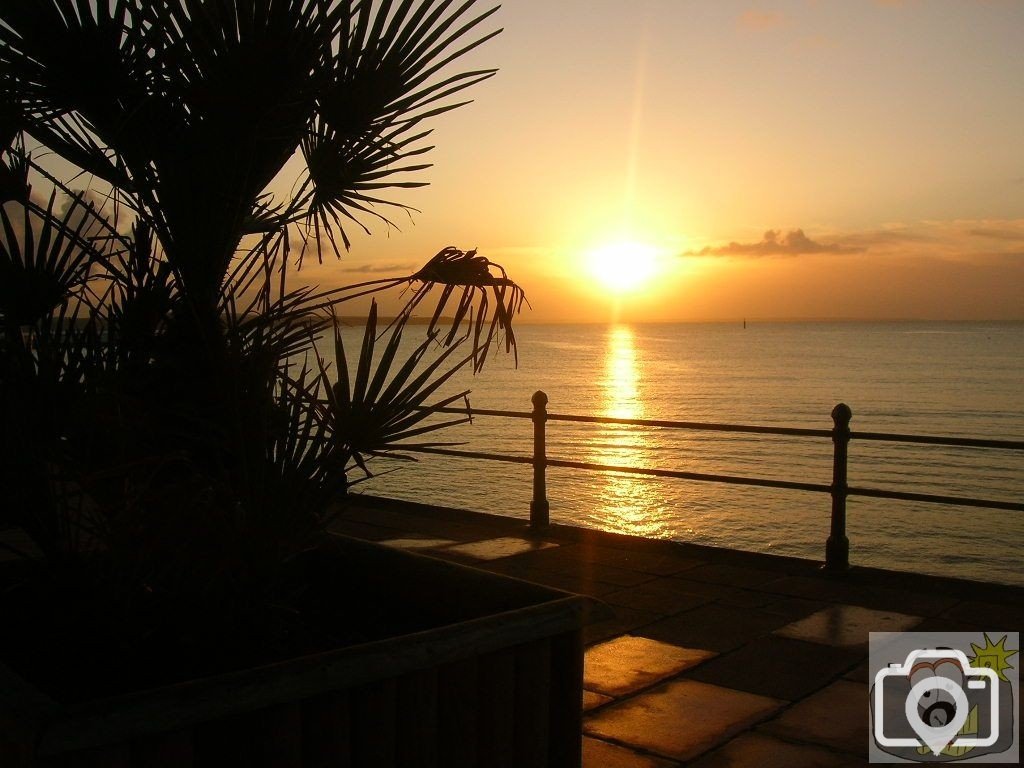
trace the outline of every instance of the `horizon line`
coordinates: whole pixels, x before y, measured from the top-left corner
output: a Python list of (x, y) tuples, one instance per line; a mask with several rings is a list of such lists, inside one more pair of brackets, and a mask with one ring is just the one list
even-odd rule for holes
[(1012, 318), (958, 319), (913, 318), (809, 317), (738, 317), (726, 319), (717, 318), (695, 319), (660, 319), (638, 320), (625, 319), (615, 320), (536, 320), (516, 318), (517, 325), (601, 325), (624, 324), (652, 325), (683, 324), (718, 324), (722, 325), (765, 324), (793, 324), (806, 323), (810, 324), (841, 323), (875, 323), (879, 324), (896, 323), (961, 324), (1024, 324), (1024, 317)]

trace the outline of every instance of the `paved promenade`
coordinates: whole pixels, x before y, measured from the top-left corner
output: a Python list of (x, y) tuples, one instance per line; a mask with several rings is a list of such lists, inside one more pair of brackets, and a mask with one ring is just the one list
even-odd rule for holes
[(608, 606), (607, 616), (585, 627), (584, 768), (668, 768), (685, 764), (706, 768), (733, 766), (829, 768), (865, 764), (867, 751), (867, 644), (869, 631), (1014, 631), (1024, 626), (1024, 589), (856, 568), (841, 579), (825, 578), (815, 562), (630, 537), (556, 525), (541, 534), (533, 533), (523, 520), (367, 498), (351, 506), (337, 521), (334, 530), (598, 598)]

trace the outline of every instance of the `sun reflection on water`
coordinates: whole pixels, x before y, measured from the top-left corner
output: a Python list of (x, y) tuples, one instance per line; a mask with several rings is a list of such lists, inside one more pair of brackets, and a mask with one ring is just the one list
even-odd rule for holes
[(616, 326), (611, 330), (606, 355), (606, 373), (603, 382), (604, 408), (603, 415), (616, 418), (635, 419), (642, 418), (642, 404), (639, 398), (639, 374), (637, 366), (633, 332), (628, 326)]
[[(594, 512), (595, 521), (607, 530), (651, 537), (667, 536), (669, 532), (665, 507), (660, 501), (651, 479), (639, 476), (604, 473), (598, 476), (603, 484), (598, 493), (600, 505)], [(602, 415), (615, 418), (634, 419), (645, 418), (642, 390), (642, 361), (638, 361), (633, 331), (630, 327), (620, 325), (612, 328), (608, 336), (604, 376), (601, 382), (603, 399)], [(606, 425), (592, 451), (592, 461), (619, 466), (638, 467), (650, 465), (646, 459), (650, 448), (644, 428), (624, 425)]]

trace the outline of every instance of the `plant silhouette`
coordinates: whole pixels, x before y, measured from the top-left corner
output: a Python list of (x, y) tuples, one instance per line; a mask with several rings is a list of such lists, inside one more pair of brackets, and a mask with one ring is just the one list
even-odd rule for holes
[[(393, 227), (392, 214), (411, 209), (393, 194), (422, 185), (431, 119), (465, 104), (462, 92), (494, 75), (493, 69), (448, 73), (448, 66), (501, 32), (488, 28), (496, 8), (478, 11), (475, 1), (231, 0), (9, 0), (0, 9), (0, 318), (3, 483), (9, 496), (0, 523), (25, 528), (53, 574), (103, 586), (104, 598), (133, 608), (157, 595), (207, 605), (211, 622), (223, 608), (271, 599), (283, 564), (309, 546), (368, 459), (453, 422), (430, 422), (421, 407), (465, 364), (478, 371), (499, 336), (514, 351), (512, 320), (525, 298), (501, 268), (472, 252), (447, 247), (414, 274), (324, 291), (292, 283), (305, 258), (321, 260), (351, 247), (351, 228)], [(411, 285), (408, 304), (389, 329), (383, 352), (374, 356), (378, 310), (372, 309), (352, 383), (339, 331), (335, 329), (337, 369), (318, 358), (315, 343), (330, 331), (335, 306), (366, 294)], [(436, 285), (442, 292), (425, 340), (403, 359), (399, 347), (410, 317)], [(272, 182), (292, 172), (291, 193), (281, 200), (268, 192)], [(457, 312), (443, 329), (442, 308), (450, 302)]]

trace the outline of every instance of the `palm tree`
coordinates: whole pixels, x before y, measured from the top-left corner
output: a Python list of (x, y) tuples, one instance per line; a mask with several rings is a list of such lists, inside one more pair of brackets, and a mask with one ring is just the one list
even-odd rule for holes
[[(475, 0), (34, 0), (7, 0), (0, 8), (0, 366), (4, 480), (14, 499), (0, 522), (24, 527), (52, 565), (78, 573), (83, 549), (102, 547), (118, 576), (103, 575), (127, 593), (162, 591), (209, 597), (214, 585), (233, 596), (271, 584), (280, 564), (307, 545), (359, 467), (399, 443), (450, 423), (425, 423), (422, 410), (456, 369), (480, 366), (498, 335), (514, 350), (511, 321), (525, 297), (498, 266), (472, 252), (447, 247), (414, 274), (325, 292), (289, 284), (304, 258), (329, 256), (351, 246), (349, 232), (408, 207), (388, 192), (421, 186), (431, 118), (463, 105), (462, 92), (494, 75), (492, 68), (448, 74), (448, 66), (501, 32), (486, 30), (496, 7), (479, 13)], [(375, 357), (376, 309), (369, 320), (357, 370), (350, 384), (343, 344), (337, 342), (338, 374), (319, 359), (316, 346), (341, 301), (401, 285), (413, 285), (410, 303), (393, 324), (384, 350)], [(442, 291), (425, 343), (400, 362), (400, 336), (411, 313), (436, 285)], [(288, 168), (301, 167), (286, 199), (267, 191)], [(444, 306), (455, 308), (454, 322), (441, 329)], [(38, 186), (54, 190), (46, 200), (36, 196)], [(422, 375), (424, 356), (438, 355)]]

